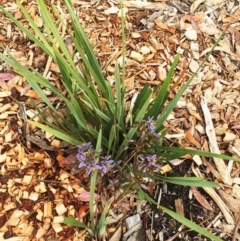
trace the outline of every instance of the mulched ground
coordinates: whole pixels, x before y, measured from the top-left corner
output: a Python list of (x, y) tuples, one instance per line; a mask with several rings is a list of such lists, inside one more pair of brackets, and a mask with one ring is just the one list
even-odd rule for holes
[[(217, 39), (224, 27), (228, 25), (228, 32), (208, 61), (178, 103), (165, 125), (170, 130), (165, 140), (166, 144), (204, 150), (212, 150), (214, 140), (208, 135), (206, 119), (209, 116), (202, 103), (204, 97), (214, 127), (217, 146), (221, 153), (240, 157), (239, 117), (240, 87), (240, 32), (239, 21), (240, 17), (239, 2), (235, 1), (210, 0), (194, 1), (176, 1), (161, 2), (125, 1), (126, 18), (127, 78), (126, 83), (128, 100), (133, 99), (146, 82), (155, 86), (163, 81), (177, 51), (182, 52), (178, 68), (172, 81), (170, 99), (178, 92), (182, 85), (197, 68), (210, 48)], [(88, 190), (89, 179), (83, 172), (73, 173), (61, 164), (61, 155), (66, 156), (70, 153), (53, 151), (57, 145), (66, 150), (66, 143), (60, 142), (51, 136), (27, 124), (26, 119), (37, 118), (29, 98), (33, 97), (38, 105), (43, 104), (33, 90), (20, 95), (27, 83), (20, 76), (16, 76), (0, 88), (0, 240), (46, 240), (50, 241), (67, 240), (89, 240), (85, 231), (62, 224), (62, 216), (72, 216), (86, 221), (88, 217), (88, 203), (78, 200), (78, 194)], [(214, 161), (210, 159), (189, 156), (170, 165), (172, 170), (164, 173), (168, 176), (196, 176), (197, 170), (209, 180), (216, 181), (222, 185), (214, 197), (213, 191), (198, 188), (196, 193), (189, 187), (158, 183), (151, 190), (151, 194), (156, 200), (161, 197), (160, 204), (180, 213), (194, 222), (211, 231), (224, 240), (240, 240), (238, 231), (240, 207), (239, 184), (239, 164), (231, 161), (224, 162), (226, 173), (221, 173)], [(114, 74), (114, 62), (121, 59), (121, 33), (118, 1), (80, 1), (74, 0), (73, 3), (80, 20), (93, 46), (105, 74), (111, 79)], [(142, 222), (149, 240), (208, 240), (178, 223), (168, 216), (147, 203), (139, 203), (132, 194), (111, 210), (108, 216), (116, 220), (107, 228), (105, 240), (111, 240), (111, 236), (120, 230), (120, 234), (126, 233), (125, 218), (136, 214), (140, 209)], [(61, 87), (59, 70), (55, 64), (0, 12), (0, 42), (25, 66), (34, 68)], [(27, 0), (23, 2), (29, 13), (41, 29), (42, 24), (36, 3)], [(19, 21), (25, 22), (15, 2), (2, 0), (1, 4), (13, 14)], [(47, 1), (49, 5), (54, 4), (60, 12), (66, 11), (63, 3), (58, 1)], [(10, 67), (0, 60), (0, 72), (13, 72)], [(205, 209), (204, 197), (213, 210)], [(65, 38), (66, 43), (71, 51), (71, 44)], [(68, 19), (68, 14), (62, 14), (62, 18)], [(49, 99), (55, 98), (49, 92)], [(121, 240), (121, 235), (113, 240)], [(60, 28), (64, 36), (66, 36), (64, 30)], [(97, 209), (101, 213), (101, 204)], [(225, 204), (220, 207), (220, 200)], [(231, 180), (226, 181), (228, 174)]]

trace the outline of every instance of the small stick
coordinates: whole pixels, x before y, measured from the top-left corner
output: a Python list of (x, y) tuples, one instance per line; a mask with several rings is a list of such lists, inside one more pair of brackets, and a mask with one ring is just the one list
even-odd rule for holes
[(240, 217), (238, 217), (238, 219), (234, 229), (233, 234), (232, 241), (236, 241), (236, 239), (238, 231), (240, 224)]

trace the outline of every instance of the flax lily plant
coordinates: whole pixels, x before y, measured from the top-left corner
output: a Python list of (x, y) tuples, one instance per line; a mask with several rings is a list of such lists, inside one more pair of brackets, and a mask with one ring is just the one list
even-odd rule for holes
[[(75, 219), (66, 217), (64, 222), (69, 225), (74, 225), (86, 229), (90, 235), (97, 239), (103, 235), (107, 224), (106, 217), (111, 204), (106, 205), (99, 220), (94, 215), (94, 194), (97, 178), (101, 177), (101, 173), (108, 173), (110, 165), (116, 172), (125, 170), (126, 177), (118, 180), (119, 186), (126, 184), (126, 190), (136, 190), (140, 199), (145, 199), (157, 205), (155, 201), (145, 192), (146, 186), (142, 181), (143, 177), (149, 177), (179, 185), (216, 187), (217, 183), (204, 181), (203, 179), (191, 177), (163, 177), (154, 171), (164, 162), (179, 158), (187, 154), (192, 154), (210, 157), (217, 157), (230, 160), (230, 157), (206, 152), (181, 148), (164, 146), (163, 140), (168, 131), (162, 126), (195, 75), (190, 78), (171, 101), (166, 105), (169, 94), (169, 85), (176, 68), (180, 55), (176, 54), (165, 81), (155, 88), (145, 85), (139, 94), (132, 109), (126, 109), (124, 76), (125, 71), (124, 64), (125, 47), (124, 32), (124, 19), (122, 15), (122, 38), (123, 68), (120, 73), (119, 66), (115, 64), (115, 73), (114, 86), (105, 78), (89, 41), (75, 13), (70, 0), (64, 0), (71, 22), (72, 28), (67, 27), (56, 8), (52, 5), (52, 12), (62, 25), (66, 26), (66, 31), (74, 46), (74, 53), (71, 55), (55, 23), (53, 18), (43, 0), (36, 0), (43, 23), (43, 29), (39, 29), (21, 3), (17, 0), (17, 4), (29, 24), (28, 29), (0, 5), (0, 10), (32, 41), (39, 47), (58, 65), (61, 75), (61, 83), (65, 90), (62, 94), (53, 84), (36, 70), (32, 68), (24, 68), (5, 48), (0, 54), (0, 58), (7, 64), (13, 67), (14, 72), (24, 77), (33, 90), (34, 89), (51, 111), (51, 122), (40, 109), (36, 106), (42, 121), (41, 123), (28, 121), (32, 124), (73, 145), (78, 146), (78, 154), (79, 168), (86, 168), (87, 173), (91, 176), (91, 192), (89, 205), (90, 209), (90, 224), (81, 222)], [(158, 204), (159, 208), (186, 226), (211, 239), (220, 241), (221, 239), (194, 223), (166, 208)], [(50, 90), (64, 105), (66, 112), (65, 116), (58, 112), (54, 104), (50, 102), (43, 89)], [(77, 66), (74, 60), (76, 54), (80, 56), (80, 60)], [(198, 69), (201, 68), (212, 52), (211, 50)], [(212, 49), (217, 45), (218, 40)]]

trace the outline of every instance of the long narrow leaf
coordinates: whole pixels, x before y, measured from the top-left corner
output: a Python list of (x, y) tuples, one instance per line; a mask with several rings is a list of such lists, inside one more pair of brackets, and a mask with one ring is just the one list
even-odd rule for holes
[[(60, 34), (59, 30), (53, 20), (52, 16), (49, 12), (45, 3), (41, 0), (37, 0), (38, 5), (40, 10), (42, 19), (43, 19), (45, 31), (49, 29), (49, 35), (48, 37), (54, 36), (54, 38), (55, 44), (57, 43), (60, 47), (69, 64), (72, 66), (74, 66), (73, 61), (65, 44), (61, 35)], [(54, 42), (52, 43), (53, 45), (54, 43)]]
[[(108, 100), (113, 103), (114, 99), (106, 80), (103, 76), (102, 72), (91, 46), (87, 38), (81, 25), (80, 24), (78, 19), (74, 12), (69, 0), (65, 0), (65, 2), (71, 17), (74, 29), (75, 37), (76, 40), (74, 42), (84, 62), (84, 63), (88, 65), (88, 69), (97, 83), (103, 94), (104, 98)], [(87, 61), (83, 59), (86, 59), (85, 54), (87, 55)], [(78, 40), (81, 44), (81, 47), (78, 43)], [(82, 51), (84, 48), (84, 52)]]
[[(160, 113), (160, 112), (163, 108), (164, 104), (167, 99), (169, 93), (168, 90), (169, 85), (175, 70), (177, 64), (179, 59), (180, 54), (178, 53), (175, 57), (170, 69), (165, 80), (162, 85), (157, 97), (156, 97), (152, 106), (145, 117), (154, 117), (154, 119), (156, 119)], [(160, 88), (159, 87), (158, 85), (156, 89)], [(156, 92), (155, 90), (154, 94)]]
[(164, 181), (170, 183), (178, 185), (190, 186), (205, 187), (218, 187), (217, 183), (213, 182), (206, 181), (201, 178), (191, 177), (164, 177), (159, 175), (155, 175), (154, 173), (154, 178), (158, 180)]
[(157, 146), (156, 149), (160, 151), (165, 151), (173, 153), (178, 153), (182, 155), (180, 156), (183, 156), (187, 154), (197, 155), (201, 156), (212, 157), (224, 159), (229, 160), (240, 161), (240, 159), (233, 157), (232, 157), (225, 155), (219, 154), (208, 152), (197, 150), (187, 149), (179, 147), (173, 147), (161, 146)]
[(50, 133), (59, 138), (60, 138), (60, 139), (72, 144), (73, 145), (79, 145), (80, 141), (77, 139), (73, 137), (72, 137), (68, 134), (67, 134), (60, 130), (57, 130), (48, 126), (32, 121), (29, 120), (28, 122), (33, 125), (38, 127), (48, 132), (49, 133)]
[(205, 229), (196, 224), (182, 216), (172, 211), (167, 208), (160, 205), (158, 205), (158, 203), (151, 198), (151, 197), (141, 190), (139, 190), (143, 193), (141, 194), (144, 195), (145, 199), (154, 204), (164, 211), (165, 212), (170, 216), (184, 225), (188, 227), (193, 230), (194, 230), (198, 233), (204, 235), (204, 236), (209, 238), (215, 241), (223, 241), (222, 239), (209, 232)]

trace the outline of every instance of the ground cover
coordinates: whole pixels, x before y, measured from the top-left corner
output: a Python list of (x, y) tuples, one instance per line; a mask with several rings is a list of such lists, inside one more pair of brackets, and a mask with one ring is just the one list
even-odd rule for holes
[[(180, 50), (182, 56), (171, 89), (170, 99), (175, 95), (189, 75), (196, 70), (202, 58), (202, 54), (207, 52), (222, 31), (224, 24), (230, 26), (226, 36), (221, 42), (205, 67), (194, 80), (164, 125), (171, 130), (164, 141), (169, 145), (178, 145), (217, 152), (219, 147), (221, 153), (239, 156), (239, 83), (240, 78), (239, 65), (239, 30), (238, 23), (239, 12), (237, 2), (212, 2), (208, 1), (191, 3), (167, 2), (129, 2), (124, 2), (126, 13), (127, 78), (126, 85), (128, 93), (127, 97), (130, 105), (144, 84), (148, 83), (154, 86), (164, 80), (174, 55)], [(81, 172), (72, 172), (62, 163), (62, 159), (72, 152), (70, 147), (47, 133), (42, 132), (27, 124), (26, 120), (34, 117), (32, 104), (29, 97), (33, 97), (41, 107), (41, 101), (34, 91), (26, 91), (26, 81), (18, 75), (1, 86), (1, 159), (1, 192), (2, 206), (1, 231), (2, 239), (19, 238), (19, 240), (82, 240), (87, 233), (62, 224), (61, 216), (73, 216), (84, 219), (88, 212), (88, 205), (77, 198), (77, 194), (89, 189), (89, 179)], [(217, 180), (223, 187), (215, 192), (211, 189), (196, 189), (153, 182), (149, 187), (149, 192), (156, 198), (160, 195), (160, 203), (182, 214), (226, 240), (237, 240), (239, 204), (239, 178), (238, 163), (228, 162), (220, 166), (221, 160), (212, 160), (189, 155), (183, 159), (174, 161), (163, 170), (163, 174), (170, 175), (204, 176), (207, 180)], [(76, 1), (74, 5), (80, 20), (93, 46), (102, 67), (109, 79), (114, 77), (114, 63), (121, 55), (121, 33), (118, 2), (86, 2)], [(195, 232), (191, 232), (151, 206), (136, 202), (134, 195), (130, 195), (116, 207), (117, 212), (111, 214), (115, 221), (107, 230), (107, 239), (119, 230), (121, 234), (126, 232), (124, 217), (134, 215), (137, 209), (143, 211), (142, 217), (147, 236), (156, 240), (202, 240)], [(2, 29), (0, 35), (1, 43), (25, 66), (36, 68), (56, 84), (60, 92), (64, 91), (59, 82), (59, 70), (56, 64), (30, 41), (1, 13)], [(41, 26), (42, 22), (34, 2), (24, 3), (36, 23)], [(20, 20), (22, 16), (14, 2), (2, 4)], [(59, 22), (59, 29), (70, 51), (73, 49), (72, 43), (64, 36), (65, 31)], [(69, 18), (60, 2), (54, 2), (67, 21)], [(6, 64), (1, 63), (1, 71), (6, 73), (13, 72)], [(54, 100), (54, 96), (49, 92), (49, 99)], [(107, 198), (111, 198), (111, 193), (106, 193)]]

